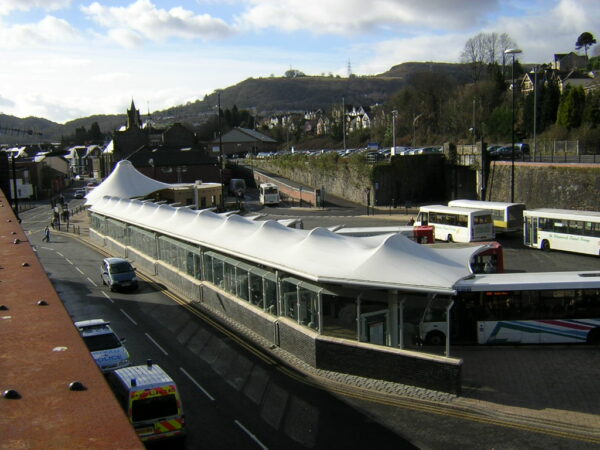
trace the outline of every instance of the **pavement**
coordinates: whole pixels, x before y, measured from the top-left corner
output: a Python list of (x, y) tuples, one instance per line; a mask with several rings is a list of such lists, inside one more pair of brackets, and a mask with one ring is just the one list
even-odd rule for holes
[[(463, 359), (463, 377), (461, 396), (395, 383), (316, 369), (277, 347), (248, 329), (223, 316), (217, 318), (230, 328), (254, 342), (279, 361), (293, 368), (316, 385), (343, 395), (356, 396), (357, 391), (364, 398), (399, 406), (452, 415), (475, 421), (538, 432), (600, 445), (600, 347), (589, 345), (508, 346), (451, 346), (451, 357)], [(80, 233), (66, 233), (92, 245), (89, 236), (89, 220), (87, 212), (83, 211), (72, 216), (71, 222)], [(403, 222), (411, 217), (412, 212), (389, 215), (388, 219)]]

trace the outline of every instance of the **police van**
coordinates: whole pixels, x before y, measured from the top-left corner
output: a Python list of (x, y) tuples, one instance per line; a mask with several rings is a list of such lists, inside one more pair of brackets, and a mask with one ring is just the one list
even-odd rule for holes
[(129, 353), (123, 345), (124, 340), (120, 339), (110, 327), (110, 323), (101, 319), (94, 319), (75, 322), (75, 325), (97, 364), (103, 373), (113, 370), (125, 367), (130, 365)]
[(108, 374), (108, 380), (117, 398), (121, 404), (140, 439), (146, 441), (184, 436), (184, 418), (181, 400), (175, 382), (161, 367), (148, 360), (147, 365), (133, 366), (117, 370)]

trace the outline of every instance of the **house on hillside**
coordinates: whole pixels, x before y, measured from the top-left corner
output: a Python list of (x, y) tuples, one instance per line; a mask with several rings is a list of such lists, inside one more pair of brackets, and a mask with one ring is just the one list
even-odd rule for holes
[[(254, 130), (246, 128), (236, 127), (221, 136), (221, 142), (224, 156), (240, 155), (239, 156), (250, 153), (255, 155), (261, 152), (269, 152), (276, 151), (278, 145), (277, 141), (266, 135)], [(216, 139), (211, 142), (213, 154), (218, 155), (219, 149), (219, 139)]]
[(564, 72), (568, 72), (579, 69), (584, 69), (587, 65), (587, 60), (586, 56), (577, 55), (574, 51), (566, 54), (554, 54), (554, 60), (552, 64), (552, 68), (559, 71)]

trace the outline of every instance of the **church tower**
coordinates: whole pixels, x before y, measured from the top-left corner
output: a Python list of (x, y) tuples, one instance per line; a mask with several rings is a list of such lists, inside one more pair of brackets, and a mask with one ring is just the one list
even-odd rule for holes
[(140, 113), (138, 109), (136, 109), (133, 99), (132, 100), (130, 108), (130, 109), (127, 110), (127, 129), (130, 129), (134, 127), (139, 128), (141, 128), (141, 120)]

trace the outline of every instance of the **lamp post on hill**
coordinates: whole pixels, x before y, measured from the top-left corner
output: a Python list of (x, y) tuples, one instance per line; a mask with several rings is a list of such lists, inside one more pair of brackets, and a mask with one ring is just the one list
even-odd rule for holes
[(511, 86), (512, 94), (512, 106), (511, 129), (511, 142), (512, 146), (511, 151), (511, 203), (514, 202), (514, 186), (515, 182), (514, 178), (515, 166), (515, 130), (514, 132), (515, 124), (515, 85), (514, 78), (515, 58), (515, 54), (522, 53), (522, 49), (514, 48), (505, 50), (504, 54), (512, 56)]
[(393, 109), (392, 114), (392, 142), (393, 140), (392, 146), (392, 150), (390, 153), (391, 155), (395, 155), (396, 149), (396, 136), (395, 125), (397, 117), (398, 111)]

